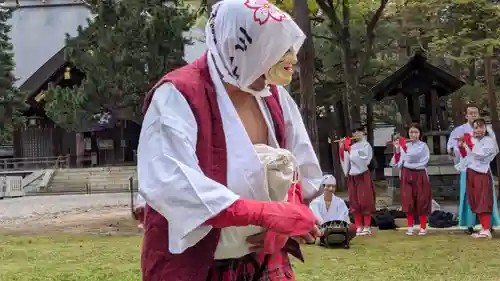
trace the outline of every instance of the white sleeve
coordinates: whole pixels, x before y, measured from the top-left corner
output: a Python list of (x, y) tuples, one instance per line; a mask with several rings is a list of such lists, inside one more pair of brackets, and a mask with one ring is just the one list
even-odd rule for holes
[(291, 151), (297, 160), (299, 167), (302, 185), (302, 188), (304, 199), (311, 200), (319, 195), (319, 191), (323, 178), (322, 170), (321, 170), (318, 159), (312, 146), (310, 139), (303, 122), (302, 117), (296, 103), (287, 91), (283, 87), (279, 87), (279, 96), (282, 107), (285, 120), (287, 143), (287, 149)]
[(349, 160), (359, 167), (365, 167), (369, 165), (372, 159), (373, 155), (373, 150), (371, 146), (367, 141), (361, 148), (357, 149), (351, 149), (351, 151), (349, 155)]
[(414, 149), (409, 149), (407, 153), (405, 153), (405, 161), (412, 164), (418, 164), (422, 166), (426, 166), (428, 163), (430, 157), (430, 153), (428, 147), (426, 143), (423, 143), (418, 149), (412, 148)]
[(146, 202), (169, 221), (169, 248), (172, 253), (181, 253), (198, 242), (209, 233), (212, 227), (201, 225), (207, 220), (213, 217), (237, 200), (238, 196), (224, 186), (205, 176), (198, 164), (196, 149), (198, 125), (188, 103), (179, 91), (172, 84), (168, 83), (158, 88), (155, 93), (150, 106), (144, 118), (138, 146), (138, 174), (139, 192)]
[(471, 151), (467, 145), (466, 149), (468, 153), (469, 154), (477, 161), (481, 163), (487, 164), (491, 163), (494, 159), (498, 152), (497, 144), (495, 139), (490, 137), (485, 137), (484, 141), (475, 145), (474, 146), (472, 150)]
[(454, 128), (450, 134), (447, 144), (447, 150), (453, 149), (454, 151), (458, 151), (458, 142), (457, 138), (458, 138), (462, 137), (463, 133), (461, 132), (463, 131), (461, 126), (457, 126), (459, 127)]

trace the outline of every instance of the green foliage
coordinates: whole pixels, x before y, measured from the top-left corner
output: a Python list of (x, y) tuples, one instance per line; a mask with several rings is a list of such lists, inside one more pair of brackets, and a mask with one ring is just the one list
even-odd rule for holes
[(0, 7), (0, 144), (6, 143), (11, 141), (13, 130), (22, 125), (24, 120), (22, 116), (22, 110), (26, 109), (25, 99), (26, 97), (14, 86), (15, 78), (13, 75), (14, 69), (13, 48), (8, 35), (11, 28), (7, 23), (7, 20), (12, 16), (12, 10), (3, 8)]
[(51, 89), (47, 92), (45, 109), (48, 115), (60, 125), (68, 129), (77, 129), (83, 120), (102, 112), (111, 112), (119, 118), (142, 123), (142, 105), (145, 93), (167, 72), (184, 64), (183, 58), (184, 46), (190, 42), (183, 37), (182, 33), (189, 30), (195, 19), (191, 9), (180, 2), (170, 2), (164, 5), (162, 1), (144, 1), (126, 0), (120, 1), (106, 0), (100, 2), (96, 8), (97, 15), (87, 29), (79, 28), (77, 38), (67, 38), (66, 56), (68, 61), (87, 75), (78, 88), (68, 89), (57, 87)]

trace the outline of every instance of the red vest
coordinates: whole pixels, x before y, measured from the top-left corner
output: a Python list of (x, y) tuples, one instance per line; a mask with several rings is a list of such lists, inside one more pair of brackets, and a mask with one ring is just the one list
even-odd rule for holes
[[(148, 108), (155, 90), (164, 83), (170, 82), (180, 91), (187, 101), (191, 108), (198, 124), (198, 131), (196, 151), (200, 166), (205, 175), (227, 187), (227, 152), (222, 120), (217, 101), (217, 95), (209, 71), (206, 54), (192, 63), (169, 73), (160, 80), (147, 95), (145, 99), (144, 112)], [(146, 204), (145, 212), (144, 235), (141, 266), (142, 267), (143, 281), (164, 281), (166, 277), (170, 281), (206, 281), (209, 269), (212, 264), (220, 235), (220, 229), (213, 229), (210, 233), (194, 246), (189, 248), (181, 254), (173, 254), (169, 252), (168, 239), (168, 223), (166, 219)], [(277, 139), (281, 147), (286, 147), (286, 138), (284, 117), (278, 96), (277, 89), (274, 85), (271, 90), (272, 95), (265, 100), (274, 122)]]

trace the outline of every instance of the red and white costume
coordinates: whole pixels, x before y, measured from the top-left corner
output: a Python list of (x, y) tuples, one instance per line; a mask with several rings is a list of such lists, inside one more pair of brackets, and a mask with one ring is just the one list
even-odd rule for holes
[(419, 140), (413, 141), (408, 141), (404, 138), (400, 138), (399, 142), (391, 162), (391, 166), (400, 168), (400, 190), (402, 210), (406, 213), (409, 227), (407, 234), (414, 235), (414, 227), (415, 217), (419, 216), (420, 226), (420, 230), (419, 235), (425, 235), (426, 231), (428, 216), (431, 212), (432, 208), (432, 190), (426, 170), (430, 155), (428, 147), (426, 143)]
[(351, 140), (348, 136), (344, 141), (344, 145), (339, 150), (340, 159), (344, 173), (347, 177), (348, 190), (348, 194), (350, 210), (355, 216), (355, 224), (357, 228), (357, 235), (366, 235), (371, 234), (370, 225), (372, 216), (375, 211), (375, 191), (371, 173), (368, 167), (373, 157), (373, 150), (370, 144), (363, 138), (353, 144)]
[[(139, 190), (146, 203), (144, 215), (144, 243), (142, 257), (143, 281), (171, 281), (295, 280), (287, 254), (290, 253), (301, 258), (299, 246), (289, 237), (303, 234), (313, 228), (315, 217), (308, 207), (301, 203), (303, 198), (311, 200), (316, 196), (323, 176), (296, 104), (284, 88), (272, 86), (256, 93), (247, 87), (280, 59), (288, 49), (298, 50), (304, 39), (304, 35), (289, 16), (268, 3), (260, 1), (226, 0), (214, 5), (212, 15), (207, 26), (208, 53), (193, 63), (167, 74), (151, 91), (145, 102), (146, 113), (139, 142), (138, 157)], [(290, 188), (287, 199), (296, 198), (295, 202), (268, 202), (269, 191), (264, 189), (265, 174), (256, 151), (224, 87), (223, 81), (254, 94), (268, 127), (269, 137), (267, 145), (287, 149), (294, 155), (302, 188)], [(262, 229), (267, 230), (264, 247), (267, 255), (253, 253), (240, 233), (256, 233)]]

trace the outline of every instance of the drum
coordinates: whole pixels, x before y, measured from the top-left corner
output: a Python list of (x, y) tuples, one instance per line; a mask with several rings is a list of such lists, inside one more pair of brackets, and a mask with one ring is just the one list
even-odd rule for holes
[(319, 227), (322, 232), (322, 236), (320, 238), (320, 245), (324, 247), (331, 248), (346, 248), (346, 249), (350, 247), (350, 241), (353, 237), (352, 238), (349, 229), (349, 225), (347, 222), (339, 220), (335, 220), (333, 221), (329, 221), (324, 223)]

